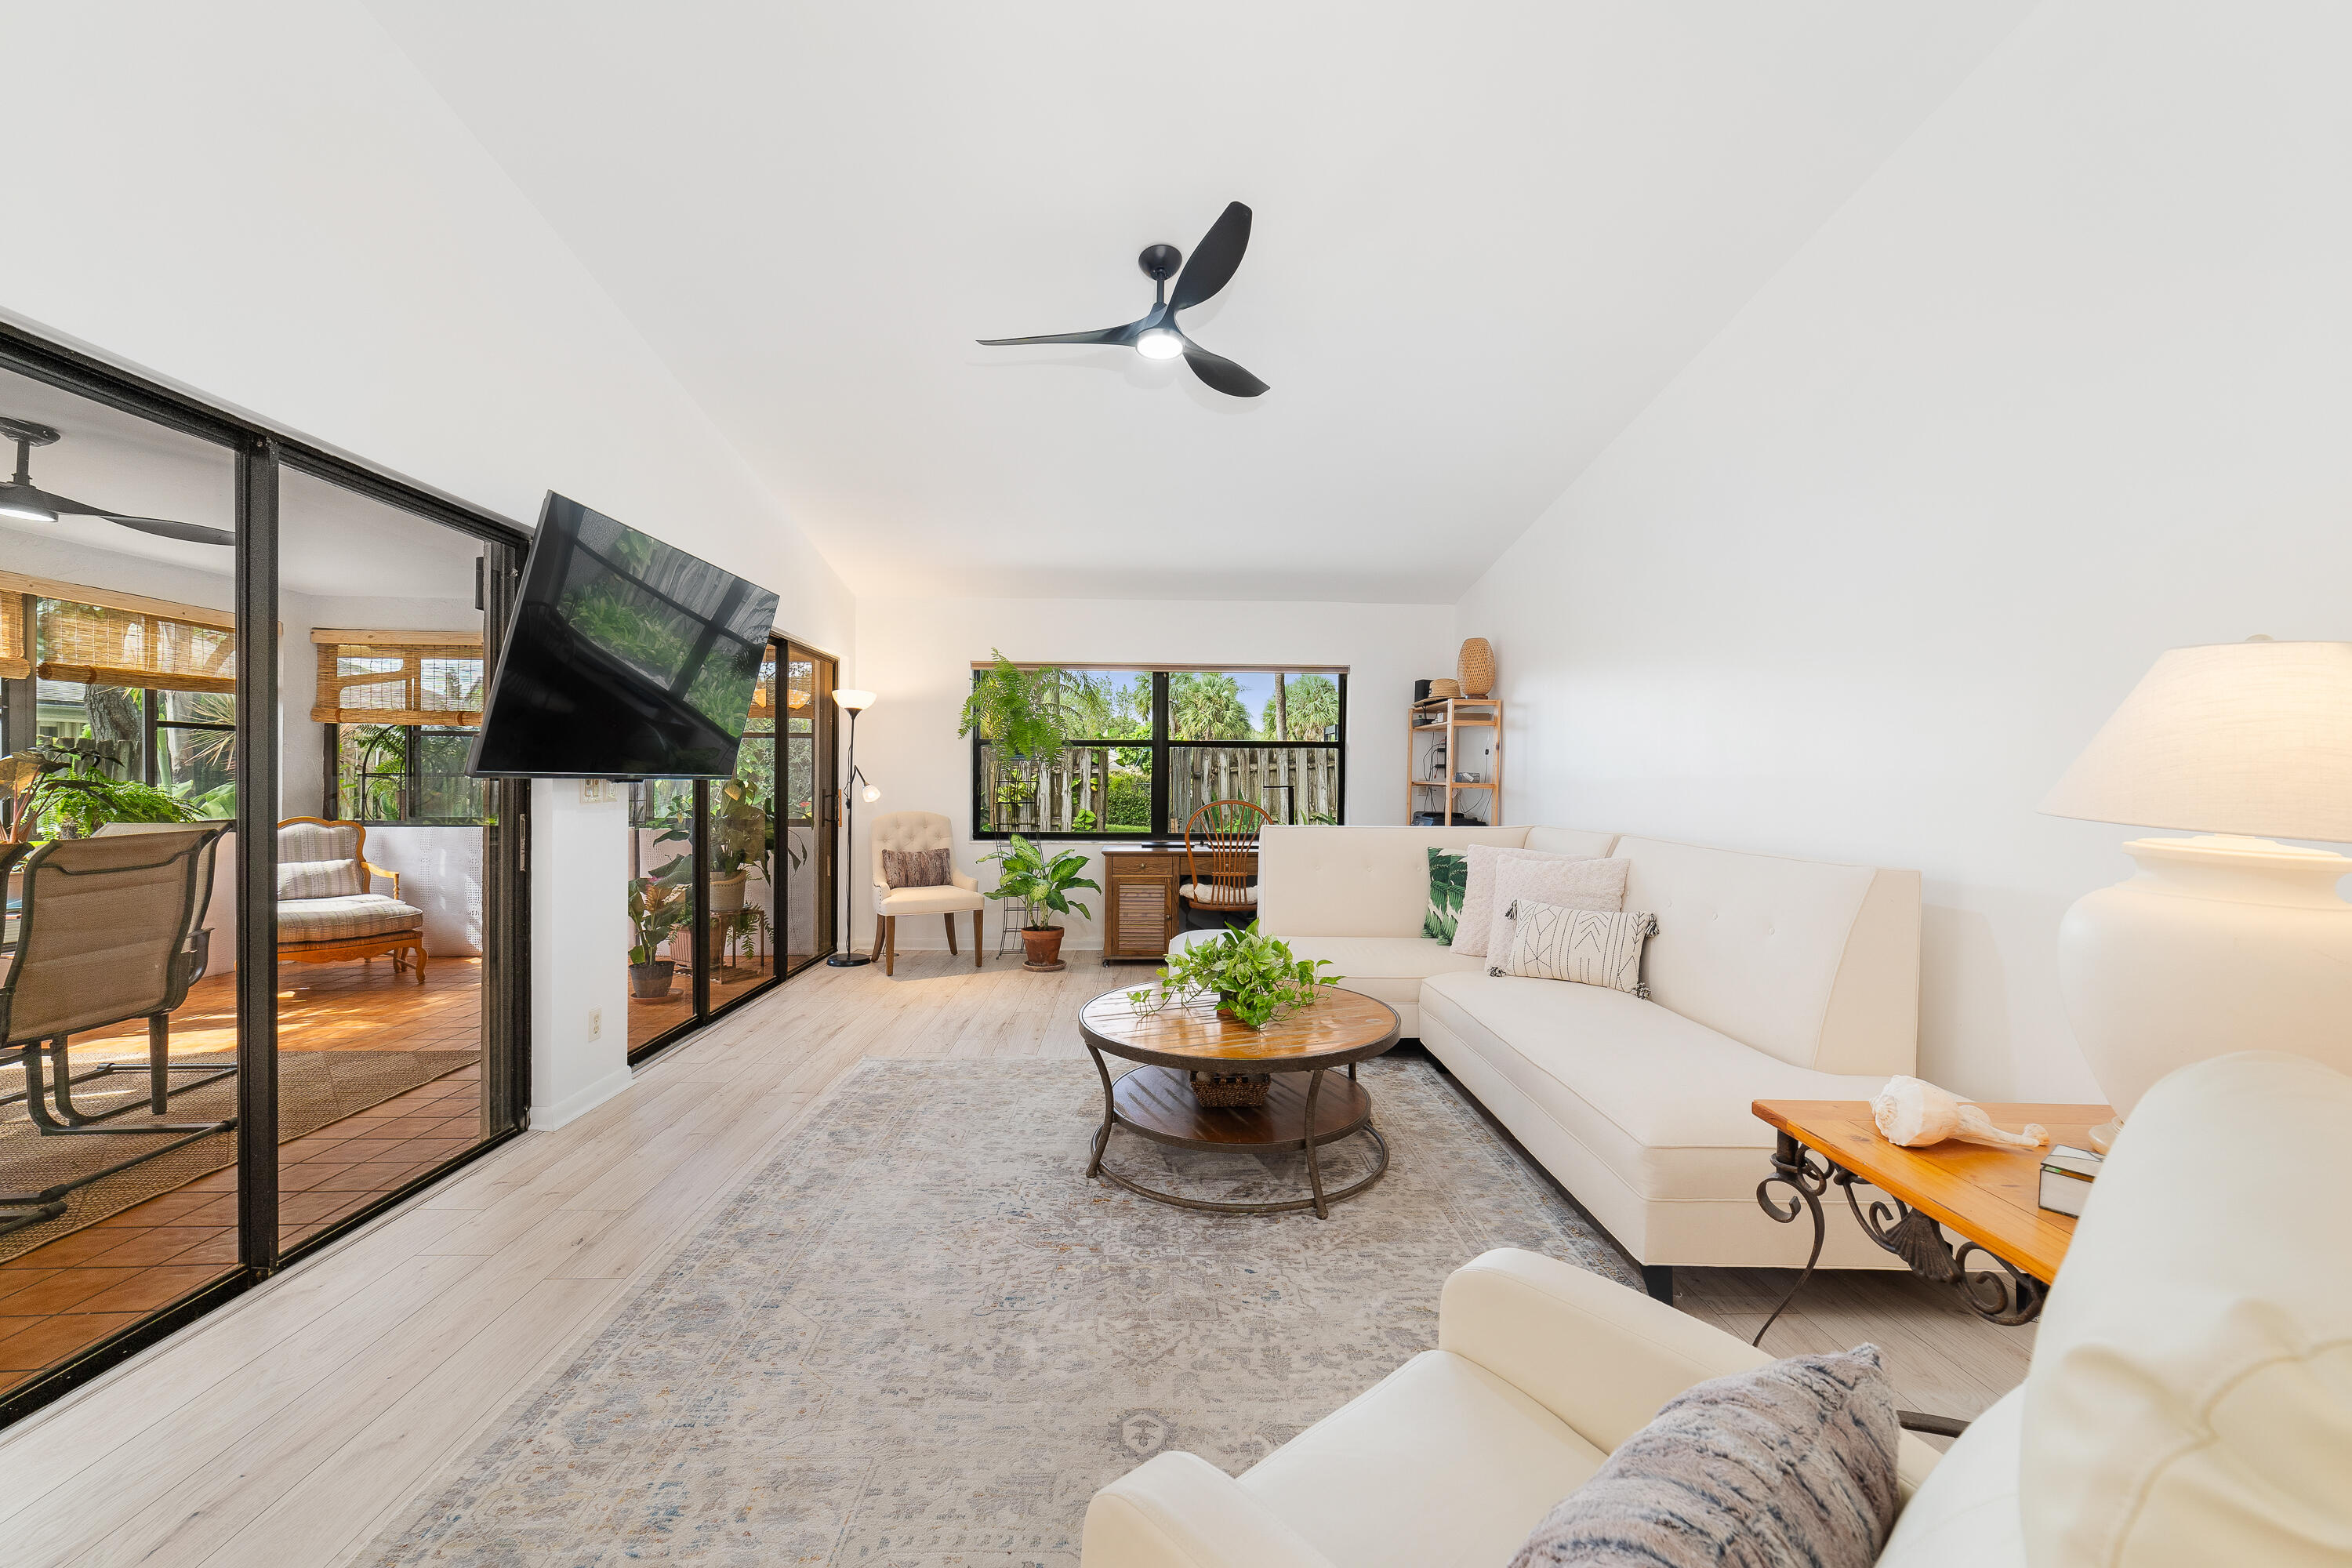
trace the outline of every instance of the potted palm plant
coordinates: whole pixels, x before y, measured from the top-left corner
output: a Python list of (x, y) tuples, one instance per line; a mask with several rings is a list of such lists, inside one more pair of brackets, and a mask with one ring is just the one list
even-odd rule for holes
[(1054, 666), (1024, 670), (992, 648), (995, 663), (977, 679), (962, 709), (959, 738), (976, 732), (995, 749), (1007, 773), (994, 786), (994, 826), (1006, 826), (1021, 818), (1021, 807), (1038, 798), (1036, 781), (1040, 768), (1067, 747), (1076, 720), (1063, 700), (1066, 673)]
[(656, 951), (688, 920), (692, 902), (691, 889), (653, 878), (628, 879), (628, 910), (635, 939), (628, 952), (633, 994), (643, 999), (656, 999), (668, 994), (676, 967), (674, 960), (656, 958)]
[(1022, 930), (1026, 969), (1049, 972), (1066, 967), (1058, 956), (1065, 929), (1050, 921), (1050, 914), (1069, 914), (1073, 910), (1090, 920), (1091, 909), (1067, 896), (1078, 888), (1100, 891), (1099, 883), (1080, 875), (1087, 864), (1085, 854), (1066, 850), (1049, 858), (1033, 842), (1014, 833), (1005, 847), (982, 859), (1000, 861), (1002, 868), (999, 887), (984, 895), (991, 899), (1016, 898), (1025, 900), (1029, 916)]

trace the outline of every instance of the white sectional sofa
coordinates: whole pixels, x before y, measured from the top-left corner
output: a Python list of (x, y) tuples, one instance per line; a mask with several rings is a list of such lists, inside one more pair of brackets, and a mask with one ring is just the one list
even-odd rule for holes
[[(1673, 1266), (1799, 1267), (1806, 1260), (1811, 1226), (1774, 1224), (1756, 1203), (1774, 1137), (1749, 1110), (1755, 1099), (1864, 1099), (1915, 1066), (1918, 1013), (1918, 873), (1788, 858), (1559, 827), (1434, 828), (1267, 826), (1259, 843), (1260, 924), (1303, 957), (1328, 959), (1347, 987), (1389, 1003), (1421, 1043), (1645, 1267), (1654, 1292), (1670, 1297)], [(1625, 909), (1654, 912), (1660, 925), (1643, 957), (1650, 1000), (1598, 986), (1487, 975), (1486, 963), (1423, 936), (1431, 846), (1459, 852), (1474, 843), (1629, 860)], [(1901, 1267), (1848, 1223), (1832, 1224), (1823, 1267)]]

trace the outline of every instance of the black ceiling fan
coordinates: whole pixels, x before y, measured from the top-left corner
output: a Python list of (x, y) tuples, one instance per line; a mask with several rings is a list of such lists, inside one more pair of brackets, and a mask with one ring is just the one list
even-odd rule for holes
[(0, 484), (0, 517), (43, 522), (58, 522), (60, 514), (88, 515), (152, 535), (197, 543), (235, 546), (236, 535), (222, 529), (158, 519), (130, 516), (87, 504), (38, 489), (29, 480), (29, 448), (56, 443), (61, 437), (56, 429), (32, 422), (0, 416), (0, 437), (16, 443), (16, 457), (14, 479)]
[(1255, 397), (1267, 390), (1267, 384), (1242, 367), (1193, 343), (1175, 323), (1175, 313), (1213, 298), (1234, 276), (1247, 247), (1252, 220), (1251, 208), (1237, 201), (1230, 203), (1203, 237), (1170, 293), (1166, 284), (1184, 259), (1175, 246), (1156, 243), (1140, 253), (1138, 266), (1155, 281), (1155, 305), (1146, 316), (1122, 326), (1093, 331), (980, 341), (985, 346), (1024, 344), (1097, 344), (1132, 347), (1150, 359), (1163, 360), (1182, 356), (1200, 380), (1213, 390), (1237, 397)]

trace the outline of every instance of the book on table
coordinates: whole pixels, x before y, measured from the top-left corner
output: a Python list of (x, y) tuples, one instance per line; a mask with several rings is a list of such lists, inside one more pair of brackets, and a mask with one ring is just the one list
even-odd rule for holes
[(2084, 1212), (2090, 1188), (2103, 1163), (2103, 1156), (2095, 1152), (2062, 1144), (2054, 1146), (2041, 1163), (2039, 1204), (2042, 1208), (2077, 1217)]

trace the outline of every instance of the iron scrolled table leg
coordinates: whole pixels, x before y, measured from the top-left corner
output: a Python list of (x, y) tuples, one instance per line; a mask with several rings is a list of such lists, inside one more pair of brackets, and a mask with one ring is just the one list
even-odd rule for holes
[[(1793, 1223), (1801, 1210), (1810, 1213), (1814, 1229), (1808, 1259), (1796, 1280), (1750, 1342), (1759, 1346), (1763, 1336), (1783, 1312), (1815, 1269), (1825, 1240), (1826, 1219), (1819, 1200), (1838, 1168), (1822, 1162), (1789, 1132), (1780, 1131), (1772, 1158), (1773, 1173), (1758, 1185), (1758, 1204), (1778, 1223)], [(1790, 1187), (1794, 1194), (1783, 1207), (1768, 1192), (1776, 1184)]]
[[(1904, 1260), (1913, 1272), (1931, 1282), (1951, 1287), (1971, 1310), (1997, 1325), (2018, 1326), (2032, 1321), (2042, 1310), (2048, 1287), (1973, 1241), (1964, 1241), (1957, 1252), (1945, 1237), (1942, 1226), (1934, 1217), (1889, 1195), (1873, 1199), (1866, 1209), (1853, 1189), (1860, 1177), (1840, 1169), (1833, 1177), (1843, 1189), (1858, 1223), (1875, 1244)], [(1989, 1268), (1969, 1268), (1967, 1259), (1977, 1253), (1999, 1266), (1999, 1273)]]

